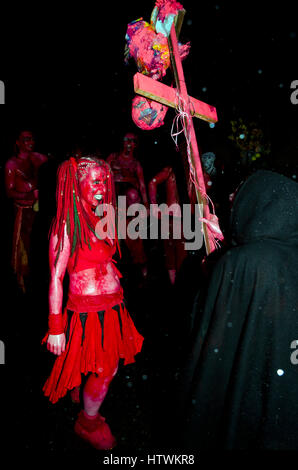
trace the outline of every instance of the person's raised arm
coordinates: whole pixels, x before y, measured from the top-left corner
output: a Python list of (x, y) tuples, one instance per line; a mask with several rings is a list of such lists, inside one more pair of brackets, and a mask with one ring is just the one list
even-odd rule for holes
[(67, 266), (70, 254), (70, 242), (65, 229), (63, 245), (60, 251), (58, 259), (56, 261), (57, 255), (57, 235), (52, 235), (50, 239), (49, 254), (50, 275), (49, 298), (49, 334), (47, 342), (47, 348), (55, 354), (60, 355), (65, 349), (65, 336), (63, 331), (62, 312), (63, 290), (63, 281)]
[(171, 173), (172, 169), (169, 167), (165, 167), (157, 174), (155, 176), (149, 183), (148, 188), (149, 196), (151, 205), (152, 204), (157, 204), (157, 186), (162, 183), (166, 181), (169, 177)]

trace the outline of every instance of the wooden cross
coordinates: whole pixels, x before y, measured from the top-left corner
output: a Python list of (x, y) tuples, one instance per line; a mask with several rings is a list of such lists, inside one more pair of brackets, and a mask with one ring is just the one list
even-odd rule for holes
[[(171, 57), (171, 63), (174, 74), (176, 85), (175, 89), (153, 79), (140, 73), (134, 74), (134, 88), (135, 92), (150, 99), (164, 104), (173, 108), (177, 108), (177, 90), (181, 99), (181, 104), (184, 112), (188, 114), (188, 119), (184, 118), (184, 124), (190, 139), (191, 157), (191, 161), (194, 172), (196, 196), (199, 204), (200, 216), (209, 219), (209, 207), (208, 202), (202, 195), (198, 188), (200, 186), (202, 193), (206, 194), (206, 190), (200, 158), (192, 117), (197, 117), (208, 122), (213, 123), (217, 122), (217, 117), (216, 108), (189, 96), (187, 91), (182, 64), (178, 48), (178, 43), (177, 36), (180, 30), (185, 12), (185, 10), (180, 10), (172, 25), (170, 34), (168, 38), (168, 44)], [(207, 255), (215, 248), (214, 244), (210, 239), (207, 225), (203, 222), (203, 231)]]

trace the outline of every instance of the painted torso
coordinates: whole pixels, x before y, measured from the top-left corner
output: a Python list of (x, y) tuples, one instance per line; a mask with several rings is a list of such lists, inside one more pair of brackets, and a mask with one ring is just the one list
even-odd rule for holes
[(116, 155), (116, 153), (109, 156), (108, 161), (112, 169), (114, 177), (115, 183), (123, 183), (121, 182), (131, 183), (137, 190), (139, 187), (139, 183), (137, 173), (137, 168), (138, 162), (134, 157), (127, 158), (123, 157), (121, 153)]
[[(11, 191), (14, 191), (12, 196), (16, 203), (21, 205), (28, 204), (33, 204), (36, 198), (32, 193), (32, 198), (23, 198), (21, 193), (29, 193), (37, 189), (38, 177), (38, 170), (41, 164), (48, 160), (45, 156), (36, 152), (32, 152), (26, 159), (22, 159), (15, 157), (10, 158), (6, 165), (6, 189), (9, 196)], [(20, 192), (20, 195), (16, 194)]]
[(67, 267), (70, 281), (69, 286), (70, 292), (80, 295), (98, 295), (118, 292), (120, 288), (120, 284), (118, 272), (112, 260), (115, 251), (115, 247), (111, 247), (108, 243), (93, 236), (91, 243), (91, 249), (85, 244), (69, 259)]

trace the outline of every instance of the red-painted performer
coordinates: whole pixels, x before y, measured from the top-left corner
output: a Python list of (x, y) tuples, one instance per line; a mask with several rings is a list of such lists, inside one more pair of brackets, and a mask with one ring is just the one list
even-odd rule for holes
[[(113, 263), (113, 257), (118, 246), (117, 235), (113, 218), (108, 221), (110, 235), (105, 238), (99, 239), (96, 227), (100, 219), (95, 212), (97, 205), (103, 203), (115, 208), (115, 194), (111, 169), (106, 162), (93, 156), (87, 156), (77, 159), (71, 158), (61, 164), (58, 171), (57, 198), (57, 214), (51, 229), (49, 256), (50, 262), (51, 278), (49, 292), (49, 330), (43, 342), (47, 341), (47, 349), (58, 356), (51, 373), (44, 386), (43, 391), (54, 404), (70, 390), (76, 390), (81, 385), (81, 374), (89, 374), (83, 392), (84, 407), (80, 412), (75, 425), (75, 432), (97, 449), (110, 449), (116, 445), (116, 441), (103, 417), (99, 413), (99, 409), (106, 395), (110, 383), (117, 371), (119, 359), (124, 359), (124, 365), (135, 362), (134, 356), (142, 349), (143, 337), (138, 333), (125, 307), (122, 288), (119, 279), (121, 275)], [(63, 288), (63, 279), (67, 269), (69, 276), (69, 289), (66, 307), (62, 314)]]
[[(130, 132), (125, 134), (123, 141), (123, 150), (119, 153), (114, 153), (110, 154), (107, 160), (111, 167), (113, 172), (117, 196), (124, 195), (126, 196), (127, 208), (132, 204), (142, 202), (147, 209), (149, 209), (148, 200), (144, 178), (143, 169), (139, 161), (135, 158), (134, 154), (138, 144), (138, 139), (135, 134)], [(143, 277), (147, 277), (147, 257), (144, 248), (143, 240), (140, 238), (133, 240), (128, 237), (125, 237), (125, 242), (132, 258), (132, 262), (140, 267)], [(128, 224), (130, 220), (127, 216), (126, 220)]]
[(16, 275), (18, 284), (22, 291), (26, 293), (26, 283), (29, 273), (30, 239), (35, 215), (38, 210), (38, 170), (41, 165), (47, 161), (47, 156), (33, 151), (35, 143), (32, 131), (22, 130), (16, 141), (16, 153), (7, 162), (5, 168), (5, 183), (7, 196), (13, 199), (15, 216), (12, 246), (12, 257), (11, 261), (13, 270)]
[[(186, 255), (183, 238), (177, 239), (173, 237), (174, 219), (178, 220), (181, 227), (181, 211), (177, 187), (176, 178), (172, 167), (168, 166), (162, 169), (149, 183), (148, 190), (151, 204), (157, 204), (157, 189), (160, 184), (165, 183), (166, 187), (166, 200), (167, 208), (170, 208), (173, 204), (173, 212), (169, 212), (169, 239), (164, 239), (164, 246), (166, 267), (168, 271), (170, 281), (173, 285), (175, 283), (176, 275)], [(162, 215), (159, 211), (158, 216)]]

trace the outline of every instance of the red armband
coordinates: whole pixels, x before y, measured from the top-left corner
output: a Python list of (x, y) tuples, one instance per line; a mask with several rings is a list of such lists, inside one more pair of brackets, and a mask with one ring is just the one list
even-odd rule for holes
[(48, 334), (55, 335), (61, 334), (64, 333), (64, 329), (63, 322), (62, 314), (54, 314), (50, 313), (49, 315), (48, 322), (48, 328), (49, 326)]
[(41, 344), (42, 344), (46, 343), (48, 338), (49, 334), (54, 335), (56, 335), (64, 333), (63, 318), (62, 314), (51, 314), (50, 312), (48, 319), (48, 331), (44, 338), (42, 339)]

